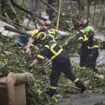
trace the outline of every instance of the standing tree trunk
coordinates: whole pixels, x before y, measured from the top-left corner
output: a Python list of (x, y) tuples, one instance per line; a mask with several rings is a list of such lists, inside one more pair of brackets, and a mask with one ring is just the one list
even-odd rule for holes
[(91, 0), (87, 0), (87, 18), (91, 17), (90, 16), (90, 8)]

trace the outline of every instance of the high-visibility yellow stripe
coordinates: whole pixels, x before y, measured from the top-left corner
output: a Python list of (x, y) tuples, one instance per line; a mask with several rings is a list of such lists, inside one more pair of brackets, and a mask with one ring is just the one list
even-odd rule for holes
[(55, 37), (52, 35), (48, 35), (53, 38)]
[(52, 60), (60, 54), (63, 50), (64, 49), (60, 49), (55, 55), (51, 57), (51, 61)]
[(52, 38), (55, 42), (54, 36), (52, 35), (48, 35), (51, 37), (52, 37)]
[(43, 46), (49, 49), (49, 46), (47, 45)]
[(40, 59), (44, 60), (44, 56), (38, 54), (38, 58), (42, 58)]
[(80, 33), (81, 31), (84, 35), (84, 30), (80, 30)]
[(85, 36), (87, 35), (84, 35), (84, 39), (83, 40), (84, 42), (88, 40), (89, 39)]
[(34, 47), (34, 44), (30, 44), (31, 47)]
[(85, 70), (87, 68), (85, 67), (80, 67), (80, 70)]
[(53, 49), (56, 45), (57, 44), (53, 44), (50, 49), (52, 53), (53, 52), (55, 55), (56, 53), (57, 52)]
[(51, 89), (56, 90), (57, 88), (58, 87), (50, 86), (47, 88)]
[(51, 52), (54, 54), (50, 59), (52, 60), (56, 57), (61, 53), (63, 49), (62, 48), (58, 51), (56, 52), (54, 49), (54, 48), (56, 45), (56, 43), (54, 44), (50, 47)]
[(32, 31), (31, 35), (32, 35), (33, 38), (39, 31), (37, 28), (36, 30)]
[(84, 38), (80, 37), (81, 40), (82, 38), (84, 42), (88, 40), (87, 36), (84, 34), (84, 30), (80, 30), (80, 33), (81, 31), (84, 35), (83, 34)]
[(52, 29), (51, 29), (47, 31), (49, 35), (53, 35), (51, 36), (55, 37), (55, 31)]
[(83, 40), (83, 37), (79, 37), (78, 40)]
[(46, 36), (45, 36), (40, 40), (45, 40), (46, 38)]
[(89, 49), (99, 48), (99, 46), (97, 45), (95, 45), (91, 47), (89, 45), (88, 48)]
[(79, 78), (76, 78), (74, 81), (74, 83), (78, 82), (79, 80)]
[(45, 32), (41, 32), (37, 34), (37, 39), (43, 40), (47, 39), (45, 38), (47, 37)]

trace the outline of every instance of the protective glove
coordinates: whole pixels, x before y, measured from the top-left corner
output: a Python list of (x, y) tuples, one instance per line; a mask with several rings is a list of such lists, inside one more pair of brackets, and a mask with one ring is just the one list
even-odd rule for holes
[(34, 59), (30, 65), (29, 65), (28, 69), (30, 72), (33, 66), (34, 65), (38, 63), (38, 60), (36, 58), (35, 61)]

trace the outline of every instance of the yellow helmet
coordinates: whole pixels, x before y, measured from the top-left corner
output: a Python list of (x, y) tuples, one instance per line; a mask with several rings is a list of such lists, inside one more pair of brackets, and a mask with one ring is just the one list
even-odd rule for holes
[(35, 35), (40, 31), (37, 29), (33, 31), (32, 30), (31, 36), (34, 37), (35, 37)]
[(47, 36), (45, 32), (42, 32), (38, 33), (36, 37), (37, 37), (38, 40), (45, 40)]

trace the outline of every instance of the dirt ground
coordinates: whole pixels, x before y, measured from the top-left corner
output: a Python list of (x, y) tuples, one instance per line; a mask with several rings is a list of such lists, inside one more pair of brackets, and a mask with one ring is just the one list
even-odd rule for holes
[(73, 94), (69, 97), (71, 98), (66, 99), (66, 100), (59, 104), (57, 105), (105, 105), (105, 94), (93, 93), (86, 93), (82, 95), (80, 94)]

